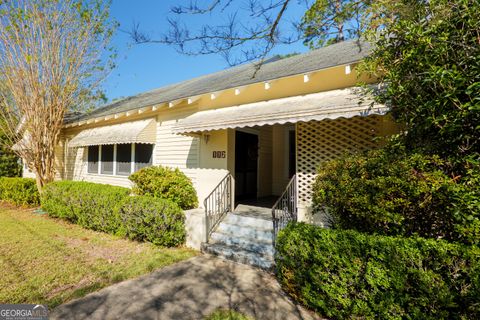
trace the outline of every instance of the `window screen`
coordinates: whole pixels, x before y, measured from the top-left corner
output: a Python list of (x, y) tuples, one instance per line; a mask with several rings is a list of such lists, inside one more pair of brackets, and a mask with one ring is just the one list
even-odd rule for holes
[(102, 146), (101, 157), (101, 173), (104, 174), (113, 174), (113, 166), (114, 150), (114, 146), (112, 145), (104, 145)]
[(130, 175), (131, 171), (131, 160), (132, 162), (131, 153), (132, 148), (131, 144), (121, 144), (117, 145), (117, 155), (116, 159), (117, 163), (117, 174), (120, 175)]
[(135, 147), (135, 171), (137, 171), (152, 164), (152, 160), (153, 146), (152, 144), (136, 144)]
[(98, 164), (99, 158), (99, 146), (89, 146), (88, 149), (88, 173), (98, 173), (98, 169), (99, 163)]

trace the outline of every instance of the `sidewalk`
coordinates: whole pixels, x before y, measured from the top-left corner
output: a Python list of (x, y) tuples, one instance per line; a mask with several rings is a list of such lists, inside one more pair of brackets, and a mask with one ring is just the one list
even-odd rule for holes
[(58, 307), (52, 311), (50, 319), (157, 319), (161, 320), (174, 319), (203, 319), (218, 308), (233, 309), (243, 313), (257, 320), (270, 319), (321, 319), (312, 313), (293, 303), (285, 296), (276, 280), (272, 275), (251, 267), (220, 259), (207, 255), (202, 255), (159, 270), (142, 277), (117, 284)]

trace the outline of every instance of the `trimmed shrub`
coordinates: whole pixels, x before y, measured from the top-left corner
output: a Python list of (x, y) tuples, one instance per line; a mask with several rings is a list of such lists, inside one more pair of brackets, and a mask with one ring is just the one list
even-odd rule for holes
[(22, 206), (37, 206), (40, 204), (40, 200), (38, 191), (35, 179), (23, 178), (18, 178), (0, 177), (0, 201), (4, 201), (15, 205)]
[(181, 208), (172, 201), (145, 196), (129, 196), (130, 190), (126, 188), (86, 182), (72, 181), (59, 181), (48, 184), (43, 190), (41, 197), (42, 208), (52, 217), (65, 219), (89, 229), (125, 236), (133, 240), (148, 241), (158, 245), (170, 247), (179, 245), (184, 243), (186, 238), (185, 223), (185, 215)]
[(122, 225), (120, 234), (124, 235), (133, 240), (148, 241), (158, 245), (169, 247), (176, 246), (183, 244), (186, 240), (185, 221), (185, 217), (184, 213), (180, 207), (172, 201), (144, 196), (136, 196), (127, 198), (120, 208), (119, 213)]
[(365, 319), (480, 319), (480, 251), (479, 247), (450, 243), (446, 241), (420, 238), (405, 238), (363, 234), (350, 230), (329, 230), (306, 224), (300, 223), (289, 225), (279, 233), (276, 256), (277, 276), (284, 289), (297, 300), (325, 316), (342, 319), (360, 318)]
[(128, 178), (135, 183), (133, 190), (136, 195), (146, 195), (173, 201), (185, 210), (196, 208), (198, 205), (198, 201), (196, 192), (190, 179), (181, 171), (178, 168), (174, 169), (168, 167), (156, 166), (144, 168), (133, 174)]
[(121, 221), (118, 212), (120, 206), (124, 199), (129, 196), (130, 190), (126, 188), (86, 182), (72, 181), (59, 181), (48, 184), (44, 188), (41, 197), (42, 208), (51, 216), (65, 219), (89, 229), (111, 233), (116, 233), (120, 227)]
[(471, 244), (478, 244), (480, 239), (480, 189), (478, 185), (480, 174), (479, 168), (470, 170), (468, 175), (460, 176), (447, 175), (449, 164), (437, 157), (418, 154), (406, 154), (403, 150), (396, 148), (386, 148), (379, 150), (371, 151), (365, 155), (354, 155), (325, 163), (319, 168), (317, 178), (313, 188), (314, 207), (326, 206), (332, 218), (332, 227), (343, 229), (353, 229), (363, 232), (387, 235), (420, 236), (430, 238), (439, 238)]

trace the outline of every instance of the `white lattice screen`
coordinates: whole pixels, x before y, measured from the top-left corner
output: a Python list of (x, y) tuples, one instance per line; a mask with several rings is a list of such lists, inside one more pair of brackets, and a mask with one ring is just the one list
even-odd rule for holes
[(378, 116), (370, 116), (368, 117), (356, 117), (348, 119), (340, 118), (341, 119), (319, 121), (303, 122), (297, 124), (297, 171), (299, 204), (306, 206), (310, 206), (312, 201), (312, 185), (316, 176), (316, 170), (319, 164), (322, 162), (334, 159), (346, 153), (368, 150), (376, 147), (378, 142), (374, 142), (374, 137), (381, 135), (383, 122), (382, 117)]

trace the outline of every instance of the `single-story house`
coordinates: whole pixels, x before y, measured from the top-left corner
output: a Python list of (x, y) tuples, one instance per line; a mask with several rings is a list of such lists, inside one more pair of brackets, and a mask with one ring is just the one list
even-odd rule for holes
[[(268, 60), (256, 73), (254, 64), (246, 64), (157, 89), (111, 103), (92, 112), (68, 119), (64, 126), (58, 151), (57, 170), (59, 179), (80, 180), (122, 186), (130, 186), (129, 175), (145, 166), (158, 165), (180, 168), (194, 183), (201, 208), (213, 212), (220, 207), (228, 211), (236, 204), (255, 199), (287, 197), (298, 219), (311, 221), (312, 185), (317, 167), (321, 162), (338, 157), (346, 152), (374, 148), (378, 142), (374, 138), (395, 132), (395, 126), (386, 114), (388, 107), (375, 103), (356, 86), (359, 80), (372, 84), (376, 80), (357, 75), (355, 66), (370, 52), (369, 44), (347, 41), (287, 58)], [(210, 227), (219, 222), (212, 218)], [(26, 169), (23, 176), (32, 176)]]

